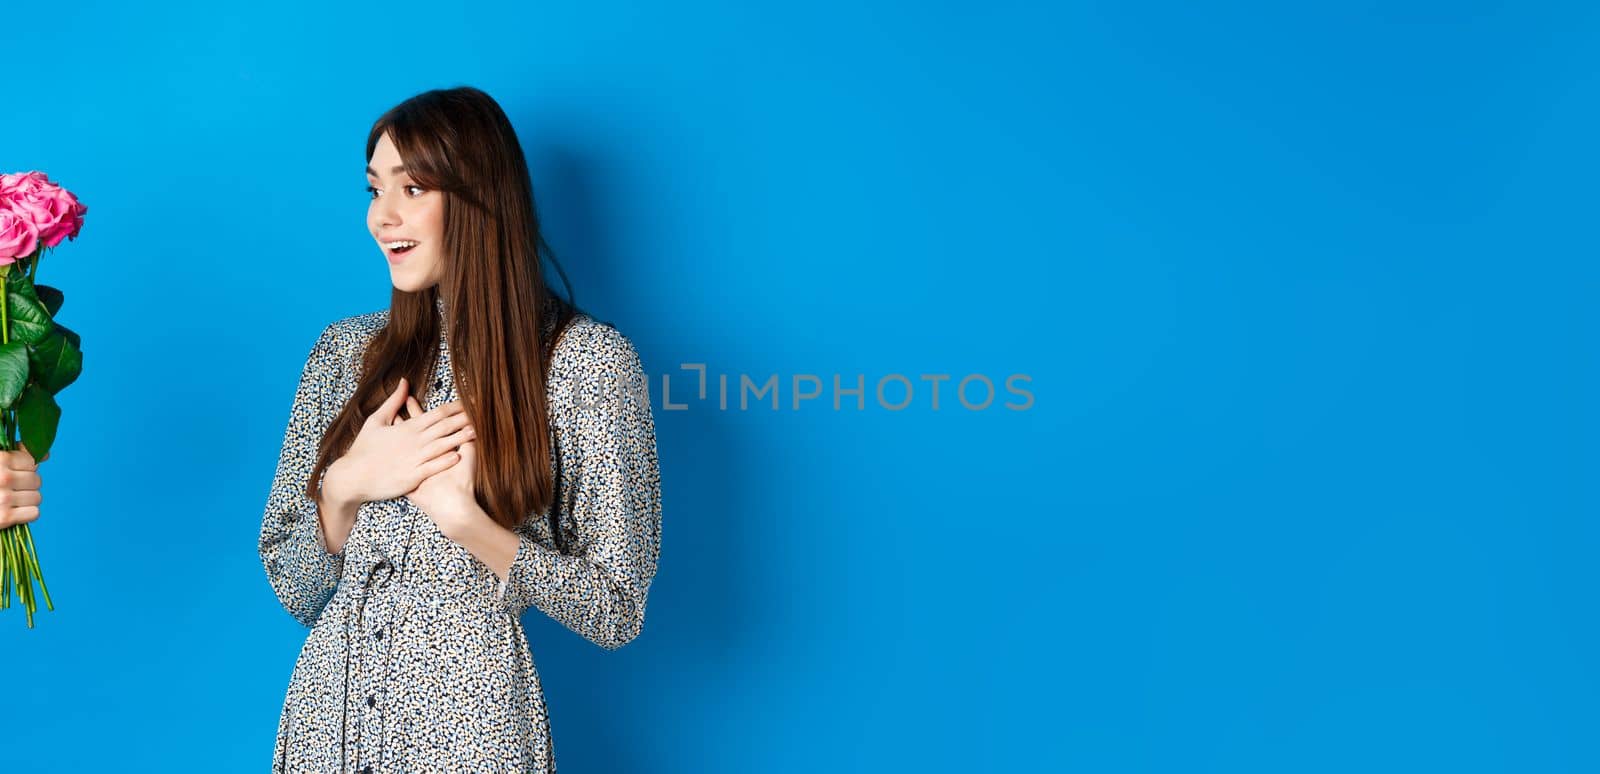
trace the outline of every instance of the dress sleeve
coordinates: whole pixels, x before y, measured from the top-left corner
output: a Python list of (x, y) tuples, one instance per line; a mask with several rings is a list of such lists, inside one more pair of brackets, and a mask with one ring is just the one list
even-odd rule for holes
[(583, 637), (611, 651), (633, 640), (642, 629), (647, 593), (656, 570), (659, 553), (661, 516), (660, 480), (653, 422), (642, 363), (630, 341), (612, 326), (594, 322), (581, 331), (568, 330), (551, 365), (551, 411), (565, 487), (570, 487), (570, 519), (574, 536), (570, 555), (550, 548), (519, 530), (519, 547), (506, 578), (499, 584), (499, 600), (505, 613), (519, 615), (532, 605)]
[(331, 418), (324, 405), (324, 396), (336, 377), (337, 359), (331, 324), (323, 331), (309, 353), (294, 396), (275, 474), (268, 496), (260, 530), (259, 551), (269, 581), (282, 606), (299, 622), (311, 627), (334, 593), (342, 570), (343, 554), (327, 552), (315, 501), (305, 495), (304, 489), (324, 431)]

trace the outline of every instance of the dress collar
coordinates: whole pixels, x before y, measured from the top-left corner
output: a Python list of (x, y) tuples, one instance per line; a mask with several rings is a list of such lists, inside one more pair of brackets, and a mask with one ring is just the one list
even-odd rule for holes
[(442, 348), (447, 346), (447, 330), (448, 324), (447, 305), (442, 295), (436, 293), (434, 300), (434, 306), (436, 314), (436, 318), (439, 323), (439, 345)]

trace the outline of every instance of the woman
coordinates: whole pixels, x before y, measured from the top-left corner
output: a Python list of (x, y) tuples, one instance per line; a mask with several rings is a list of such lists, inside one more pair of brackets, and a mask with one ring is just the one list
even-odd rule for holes
[(544, 248), (523, 153), (504, 112), (485, 92), (464, 87), (429, 91), (405, 101), (378, 119), (368, 136), (369, 230), (386, 257), (394, 287), (389, 309), (341, 319), (326, 327), (312, 348), (298, 385), (260, 533), (260, 553), (270, 582), (284, 608), (311, 629), (290, 679), (276, 739), (274, 771), (555, 771), (546, 705), (519, 615), (531, 605), (602, 647), (615, 650), (639, 634), (660, 547), (660, 495), (653, 423), (641, 361), (628, 338), (556, 296), (546, 286), (537, 250)]

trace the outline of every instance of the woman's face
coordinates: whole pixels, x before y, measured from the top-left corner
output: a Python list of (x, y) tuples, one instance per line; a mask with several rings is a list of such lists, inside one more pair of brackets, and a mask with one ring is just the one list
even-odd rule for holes
[[(437, 284), (444, 275), (440, 249), (443, 231), (443, 199), (441, 193), (416, 187), (403, 168), (403, 161), (386, 131), (380, 138), (368, 163), (367, 174), (371, 197), (366, 224), (387, 260), (393, 285), (404, 292), (416, 292)], [(413, 244), (409, 248), (402, 243), (396, 251), (397, 242)]]

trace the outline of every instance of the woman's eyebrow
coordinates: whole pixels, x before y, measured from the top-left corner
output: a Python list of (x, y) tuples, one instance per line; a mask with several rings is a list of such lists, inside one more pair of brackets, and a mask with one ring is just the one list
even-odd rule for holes
[[(391, 175), (397, 175), (407, 170), (404, 164), (392, 167)], [(375, 170), (369, 165), (366, 168), (366, 174), (370, 176), (376, 177), (378, 176)]]

